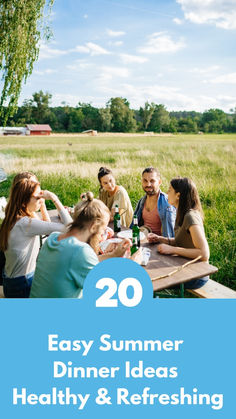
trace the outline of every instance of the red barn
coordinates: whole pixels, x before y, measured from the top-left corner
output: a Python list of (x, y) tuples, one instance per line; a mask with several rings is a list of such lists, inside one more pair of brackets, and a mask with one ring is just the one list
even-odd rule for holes
[(26, 125), (26, 126), (29, 135), (50, 135), (51, 131), (52, 131), (51, 127), (47, 124), (30, 124)]

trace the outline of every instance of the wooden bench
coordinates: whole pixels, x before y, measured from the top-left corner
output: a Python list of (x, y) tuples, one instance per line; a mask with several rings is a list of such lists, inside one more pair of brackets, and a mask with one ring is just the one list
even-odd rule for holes
[(205, 285), (198, 289), (187, 289), (186, 285), (186, 290), (190, 293), (191, 293), (200, 298), (217, 299), (235, 299), (236, 297), (236, 291), (233, 290), (211, 279), (209, 279), (206, 283)]

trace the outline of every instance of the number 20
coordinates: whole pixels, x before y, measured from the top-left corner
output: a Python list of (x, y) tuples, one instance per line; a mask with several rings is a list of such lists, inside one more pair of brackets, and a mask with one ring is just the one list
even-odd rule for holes
[[(117, 291), (118, 287), (118, 296), (119, 300), (124, 306), (131, 307), (138, 305), (142, 298), (143, 292), (142, 286), (140, 282), (135, 278), (131, 278), (133, 277), (123, 279), (118, 286), (115, 280), (111, 278), (107, 277), (108, 278), (101, 278), (96, 284), (96, 288), (103, 289), (107, 286), (108, 288), (96, 301), (96, 307), (118, 307), (118, 298), (112, 298)], [(129, 286), (133, 288), (134, 293), (132, 298), (128, 298), (127, 293), (127, 289)]]

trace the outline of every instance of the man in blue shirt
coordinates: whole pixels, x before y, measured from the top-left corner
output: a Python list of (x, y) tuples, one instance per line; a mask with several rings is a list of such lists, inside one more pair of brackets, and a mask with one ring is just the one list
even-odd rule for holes
[(150, 228), (153, 233), (167, 237), (174, 237), (174, 229), (176, 214), (176, 209), (168, 203), (168, 196), (160, 190), (161, 180), (160, 172), (155, 167), (146, 167), (142, 173), (142, 187), (146, 195), (139, 200), (134, 213), (138, 219), (138, 225), (140, 226), (144, 225)]

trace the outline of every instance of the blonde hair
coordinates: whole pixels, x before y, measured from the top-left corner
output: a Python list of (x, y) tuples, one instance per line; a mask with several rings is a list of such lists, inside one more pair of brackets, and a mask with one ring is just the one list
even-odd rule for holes
[[(83, 230), (90, 224), (97, 224), (97, 231), (105, 219), (105, 214), (110, 216), (110, 212), (107, 206), (101, 201), (97, 199), (94, 199), (94, 196), (92, 192), (82, 193), (82, 200), (76, 205), (74, 210), (73, 221), (69, 227), (69, 231), (75, 228), (79, 230)], [(93, 249), (98, 253), (98, 243), (97, 232), (93, 236), (93, 240), (91, 240), (90, 244)]]

